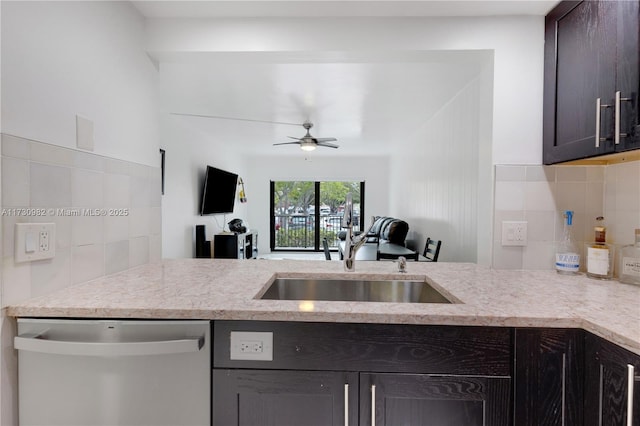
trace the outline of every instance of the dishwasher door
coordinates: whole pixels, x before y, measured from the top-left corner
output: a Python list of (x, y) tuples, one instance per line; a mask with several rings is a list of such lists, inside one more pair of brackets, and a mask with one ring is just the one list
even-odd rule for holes
[(18, 350), (19, 410), (19, 425), (110, 426), (121, 425), (170, 426), (210, 426), (211, 359), (210, 326), (209, 321), (137, 321), (18, 319), (18, 333), (13, 346)]

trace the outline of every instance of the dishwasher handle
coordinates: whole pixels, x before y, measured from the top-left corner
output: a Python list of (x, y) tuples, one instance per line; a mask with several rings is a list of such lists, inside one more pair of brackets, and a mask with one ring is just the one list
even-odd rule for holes
[(39, 334), (26, 334), (14, 337), (14, 349), (49, 354), (80, 356), (137, 356), (171, 354), (187, 353), (200, 351), (204, 345), (204, 336), (193, 338), (159, 341), (127, 342), (83, 342), (56, 340), (50, 340)]

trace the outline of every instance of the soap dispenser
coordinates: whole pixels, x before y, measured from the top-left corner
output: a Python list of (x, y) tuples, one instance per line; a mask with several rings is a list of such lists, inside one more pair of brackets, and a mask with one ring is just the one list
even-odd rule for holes
[(578, 274), (580, 263), (580, 255), (577, 250), (577, 246), (575, 245), (571, 234), (573, 215), (573, 211), (568, 210), (564, 212), (563, 231), (562, 236), (557, 246), (555, 267), (557, 272), (561, 274)]

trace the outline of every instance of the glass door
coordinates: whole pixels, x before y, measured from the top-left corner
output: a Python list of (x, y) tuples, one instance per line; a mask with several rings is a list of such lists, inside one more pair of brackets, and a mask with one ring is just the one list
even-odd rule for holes
[(354, 231), (359, 231), (361, 227), (361, 219), (363, 215), (363, 204), (364, 182), (315, 181), (271, 181), (271, 251), (282, 251), (321, 251), (321, 240), (327, 237), (330, 247), (337, 249), (346, 195), (348, 191), (352, 193), (354, 207)]

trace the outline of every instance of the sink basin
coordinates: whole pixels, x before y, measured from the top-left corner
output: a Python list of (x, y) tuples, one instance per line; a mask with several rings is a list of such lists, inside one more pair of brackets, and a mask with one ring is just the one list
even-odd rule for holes
[(289, 278), (277, 278), (260, 298), (274, 300), (346, 301), (385, 302), (414, 303), (453, 303), (425, 281), (413, 280), (361, 280), (339, 279)]

